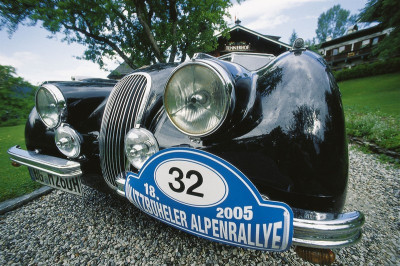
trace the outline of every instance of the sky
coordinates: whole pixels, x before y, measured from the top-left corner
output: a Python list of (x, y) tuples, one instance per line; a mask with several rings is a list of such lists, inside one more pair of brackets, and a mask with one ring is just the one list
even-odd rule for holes
[[(69, 44), (61, 41), (62, 35), (58, 35), (52, 38), (48, 38), (50, 33), (38, 25), (33, 27), (20, 26), (10, 39), (6, 29), (0, 30), (0, 65), (10, 65), (16, 68), (17, 75), (21, 77), (35, 85), (47, 80), (70, 80), (74, 76), (106, 78), (110, 71), (101, 70), (97, 64), (88, 61), (75, 59), (83, 54), (85, 47), (78, 44)], [(294, 29), (298, 36), (306, 40), (316, 36), (317, 23), (319, 15), (339, 3), (343, 9), (350, 10), (351, 14), (358, 14), (368, 0), (246, 0), (239, 5), (235, 4), (229, 11), (231, 17), (228, 21), (230, 26), (234, 26), (234, 19), (238, 17), (241, 21), (241, 25), (262, 34), (281, 36), (281, 41), (288, 43)], [(112, 70), (118, 66), (120, 62), (108, 60), (107, 68)]]

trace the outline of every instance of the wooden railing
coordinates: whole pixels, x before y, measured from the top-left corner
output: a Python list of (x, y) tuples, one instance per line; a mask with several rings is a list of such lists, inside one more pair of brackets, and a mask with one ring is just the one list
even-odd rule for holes
[(325, 56), (325, 60), (328, 62), (332, 62), (343, 61), (347, 59), (357, 58), (361, 56), (365, 56), (370, 54), (372, 50), (372, 47), (368, 46), (363, 48), (351, 51), (343, 52), (339, 54), (332, 56)]

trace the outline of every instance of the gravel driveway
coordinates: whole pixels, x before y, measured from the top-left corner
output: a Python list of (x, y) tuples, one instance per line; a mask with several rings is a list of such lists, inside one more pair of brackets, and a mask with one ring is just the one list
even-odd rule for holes
[[(297, 256), (293, 250), (283, 253), (269, 253), (233, 247), (208, 241), (177, 230), (151, 218), (122, 199), (102, 194), (86, 188), (84, 197), (78, 197), (57, 191), (32, 202), (25, 206), (0, 217), (0, 265), (15, 264), (55, 264), (80, 265), (84, 263), (89, 265), (152, 264), (237, 264), (241, 265), (258, 264), (276, 265), (287, 264), (308, 265)], [(367, 264), (373, 265), (392, 264), (400, 264), (400, 209), (399, 205), (400, 191), (399, 181), (400, 170), (380, 163), (371, 155), (366, 155), (351, 149), (350, 154), (350, 180), (346, 211), (361, 210), (366, 216), (363, 239), (359, 244), (336, 252), (336, 264), (352, 265)]]

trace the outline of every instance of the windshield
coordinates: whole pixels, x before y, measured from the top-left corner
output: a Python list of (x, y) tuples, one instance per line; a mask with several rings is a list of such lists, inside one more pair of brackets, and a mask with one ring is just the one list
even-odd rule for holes
[(266, 54), (246, 53), (230, 53), (219, 57), (219, 59), (239, 64), (249, 70), (252, 71), (259, 69), (263, 67), (276, 58), (275, 57), (275, 56), (271, 54)]

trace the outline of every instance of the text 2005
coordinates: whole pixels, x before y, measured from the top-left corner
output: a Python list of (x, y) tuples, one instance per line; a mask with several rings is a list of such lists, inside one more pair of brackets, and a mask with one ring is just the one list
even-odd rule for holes
[(253, 216), (252, 206), (244, 206), (243, 208), (241, 207), (233, 207), (235, 208), (227, 207), (223, 208), (219, 207), (217, 209), (216, 208), (217, 212), (216, 218), (234, 219), (232, 218), (239, 220), (243, 219), (246, 220), (250, 220), (254, 217)]

